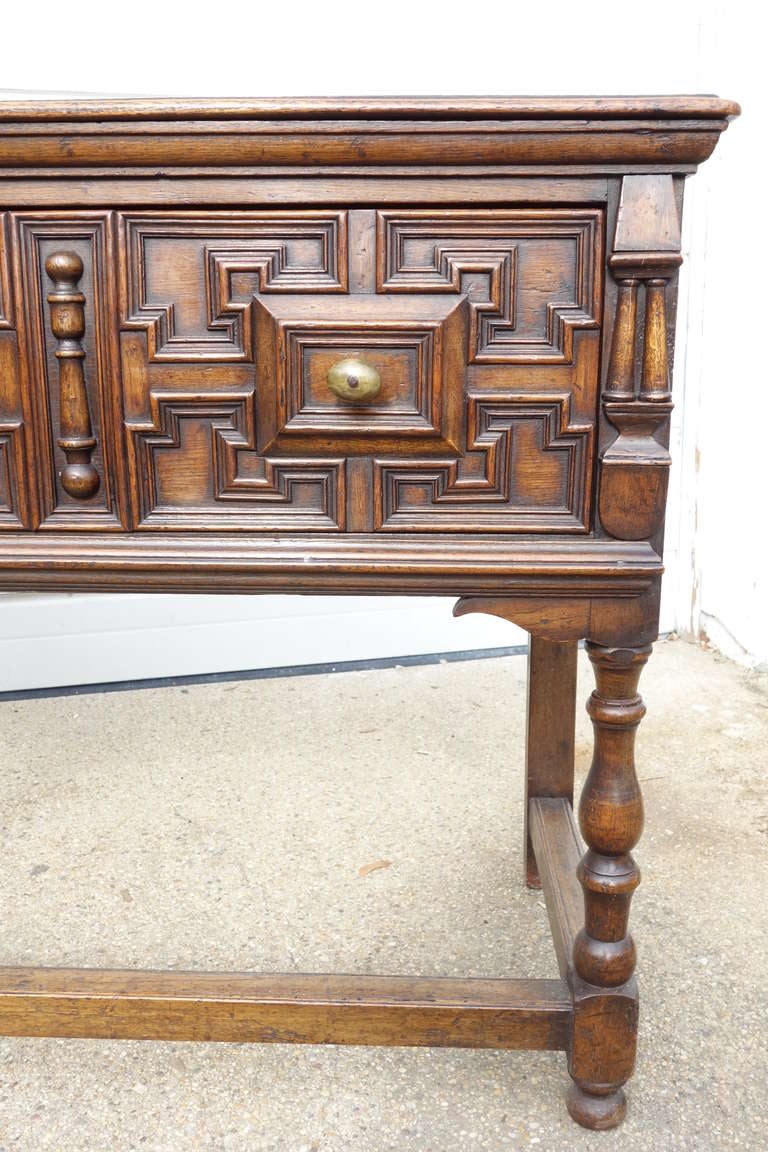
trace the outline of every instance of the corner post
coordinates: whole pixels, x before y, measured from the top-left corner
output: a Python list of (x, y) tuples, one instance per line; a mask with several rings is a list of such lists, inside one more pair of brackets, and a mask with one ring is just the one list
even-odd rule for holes
[[(682, 260), (679, 222), (672, 175), (664, 174), (624, 176), (614, 239), (609, 265), (618, 286), (608, 370), (602, 393), (603, 415), (618, 434), (602, 453), (598, 505), (602, 528), (617, 540), (651, 539), (660, 530), (664, 518), (670, 457), (660, 433), (672, 410), (667, 349), (667, 286)], [(644, 319), (642, 339), (642, 363), (636, 380), (636, 358), (638, 297), (641, 286), (644, 290)]]

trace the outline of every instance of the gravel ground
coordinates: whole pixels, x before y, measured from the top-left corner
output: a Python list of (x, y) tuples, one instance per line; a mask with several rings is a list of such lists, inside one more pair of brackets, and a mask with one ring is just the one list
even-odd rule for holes
[[(541, 894), (523, 888), (521, 832), (525, 659), (508, 657), (483, 661), (2, 703), (4, 850), (0, 963), (545, 977), (557, 975)], [(551, 1152), (620, 1148), (625, 1152), (768, 1148), (768, 787), (768, 679), (678, 640), (659, 643), (640, 684), (649, 709), (638, 738), (638, 766), (646, 801), (646, 832), (636, 854), (644, 879), (632, 905), (642, 994), (640, 1050), (625, 1124), (614, 1133), (587, 1133), (574, 1125), (563, 1108), (567, 1077), (563, 1054), (63, 1040), (0, 1040), (0, 1151), (207, 1150), (242, 1152), (466, 1152), (530, 1148)], [(592, 750), (589, 720), (579, 709), (577, 770), (583, 777)], [(586, 659), (580, 669), (580, 698), (592, 688)]]

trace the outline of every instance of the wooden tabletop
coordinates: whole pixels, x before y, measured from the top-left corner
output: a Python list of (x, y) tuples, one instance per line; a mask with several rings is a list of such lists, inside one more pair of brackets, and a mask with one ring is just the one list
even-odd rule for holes
[(181, 99), (175, 98), (43, 100), (0, 102), (0, 121), (35, 120), (96, 121), (110, 120), (293, 119), (435, 119), (439, 118), (525, 120), (578, 119), (726, 119), (739, 115), (741, 107), (735, 102), (705, 94), (684, 96), (628, 96), (606, 97), (573, 96), (465, 97), (405, 97), (222, 99)]

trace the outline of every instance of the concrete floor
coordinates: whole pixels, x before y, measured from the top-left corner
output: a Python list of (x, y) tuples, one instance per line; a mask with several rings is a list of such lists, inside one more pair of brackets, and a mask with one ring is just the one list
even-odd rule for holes
[[(510, 657), (475, 662), (3, 703), (3, 833), (1, 963), (485, 975), (557, 975), (541, 896), (521, 886), (522, 783), (525, 659)], [(643, 1001), (638, 1070), (629, 1088), (630, 1114), (617, 1134), (586, 1133), (572, 1124), (562, 1104), (567, 1078), (563, 1054), (48, 1040), (0, 1040), (0, 1150), (4, 1152), (207, 1149), (258, 1152), (462, 1152), (533, 1147), (548, 1152), (619, 1148), (624, 1152), (768, 1148), (768, 850), (768, 679), (680, 641), (659, 643), (641, 684), (649, 709), (638, 738), (638, 765), (646, 800), (647, 830), (636, 854), (644, 876), (632, 909)], [(583, 776), (592, 749), (588, 718), (578, 709), (578, 771)], [(590, 669), (582, 666), (580, 696), (592, 689)], [(391, 864), (361, 876), (360, 868), (382, 859)]]

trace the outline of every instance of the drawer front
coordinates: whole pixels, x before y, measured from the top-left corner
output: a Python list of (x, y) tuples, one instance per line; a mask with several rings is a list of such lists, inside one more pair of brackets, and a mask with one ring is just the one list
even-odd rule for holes
[(8, 214), (3, 221), (0, 302), (0, 525), (84, 529), (375, 532), (586, 533), (590, 526), (597, 403), (604, 222), (601, 208), (581, 208), (86, 212)]

